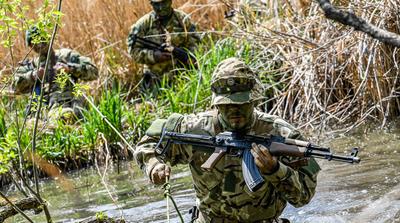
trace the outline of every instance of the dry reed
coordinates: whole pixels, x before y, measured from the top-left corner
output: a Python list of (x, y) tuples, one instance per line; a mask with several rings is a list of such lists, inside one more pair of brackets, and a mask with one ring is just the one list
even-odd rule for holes
[[(309, 0), (290, 0), (285, 1), (271, 0), (264, 5), (260, 15), (256, 16), (252, 9), (245, 5), (236, 9), (238, 16), (232, 23), (236, 36), (250, 41), (257, 51), (261, 52), (253, 59), (253, 63), (265, 78), (272, 79), (279, 85), (284, 84), (284, 88), (274, 87), (274, 106), (270, 112), (301, 124), (301, 127), (324, 127), (333, 125), (337, 128), (342, 128), (344, 123), (352, 123), (344, 130), (348, 130), (363, 123), (367, 120), (375, 120), (380, 122), (382, 126), (386, 126), (388, 118), (395, 118), (400, 112), (400, 106), (398, 97), (399, 89), (399, 63), (400, 55), (397, 49), (374, 40), (362, 33), (354, 31), (350, 28), (326, 19), (322, 11), (316, 2)], [(352, 10), (359, 16), (380, 27), (396, 33), (400, 31), (400, 2), (387, 0), (379, 1), (351, 0), (353, 1), (334, 1), (335, 5), (344, 10)], [(277, 63), (282, 63), (275, 70), (271, 69)]]
[[(256, 54), (250, 59), (252, 64), (264, 78), (272, 81), (274, 107), (269, 112), (281, 116), (304, 127), (314, 128), (335, 125), (339, 127), (350, 120), (354, 121), (348, 128), (354, 127), (368, 120), (378, 120), (384, 127), (390, 117), (396, 117), (400, 112), (399, 89), (399, 54), (397, 49), (381, 43), (361, 33), (325, 18), (323, 13), (316, 2), (309, 0), (269, 0), (260, 10), (258, 15), (249, 7), (244, 4), (239, 7), (229, 3), (237, 1), (213, 0), (193, 0), (189, 1), (175, 0), (174, 6), (190, 13), (194, 21), (198, 23), (201, 30), (213, 31), (225, 28), (224, 11), (228, 9), (225, 5), (229, 5), (236, 10), (236, 15), (230, 23), (231, 35), (238, 39), (239, 47), (242, 40), (251, 42)], [(68, 47), (73, 48), (93, 58), (101, 70), (102, 78), (97, 84), (103, 83), (110, 76), (115, 76), (133, 86), (138, 82), (137, 72), (138, 66), (130, 59), (126, 49), (126, 39), (130, 26), (140, 17), (152, 9), (147, 0), (138, 1), (126, 0), (113, 1), (109, 0), (65, 0), (63, 23), (56, 45), (60, 47)], [(334, 5), (344, 10), (351, 10), (359, 16), (380, 27), (396, 33), (400, 31), (400, 2), (392, 0), (377, 1), (357, 0), (349, 1), (333, 1)], [(23, 43), (23, 33), (19, 34), (14, 49), (15, 57), (19, 58), (27, 51)], [(3, 66), (11, 63), (8, 49), (0, 49), (0, 55), (3, 59)]]
[[(59, 34), (55, 43), (55, 48), (66, 47), (74, 49), (83, 54), (92, 58), (100, 69), (101, 77), (97, 84), (102, 84), (111, 76), (121, 79), (123, 83), (134, 86), (138, 80), (137, 71), (139, 66), (133, 62), (127, 52), (126, 40), (132, 24), (145, 14), (151, 11), (151, 6), (148, 0), (71, 0), (64, 1), (62, 10), (64, 14), (62, 18), (62, 24)], [(194, 22), (198, 24), (200, 30), (214, 30), (223, 25), (224, 5), (215, 0), (192, 0), (188, 1), (180, 0), (173, 0), (174, 7), (190, 14)], [(12, 48), (14, 61), (12, 59), (9, 48), (0, 47), (0, 57), (3, 58), (0, 65), (3, 71), (10, 70), (28, 51), (24, 43), (24, 32), (20, 30)], [(40, 7), (43, 1), (29, 1), (25, 0), (24, 4), (30, 7), (28, 18), (35, 19), (35, 9)]]

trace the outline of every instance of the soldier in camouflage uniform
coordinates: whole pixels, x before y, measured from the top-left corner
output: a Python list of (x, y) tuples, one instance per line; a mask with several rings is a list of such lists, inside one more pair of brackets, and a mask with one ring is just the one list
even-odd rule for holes
[[(78, 80), (89, 81), (97, 79), (98, 75), (98, 71), (96, 67), (89, 58), (81, 55), (77, 52), (73, 50), (64, 48), (56, 50), (51, 49), (50, 61), (47, 76), (43, 90), (40, 83), (43, 79), (44, 73), (44, 69), (49, 45), (40, 34), (37, 28), (33, 27), (26, 32), (26, 42), (27, 46), (33, 48), (31, 49), (39, 55), (32, 60), (28, 60), (21, 62), (19, 67), (17, 67), (14, 79), (13, 85), (15, 93), (30, 93), (34, 92), (38, 95), (42, 92), (44, 93), (45, 103), (50, 109), (48, 115), (52, 121), (62, 119), (68, 123), (73, 123), (76, 119), (81, 117), (82, 101), (73, 96), (73, 85), (70, 81), (66, 81), (64, 86), (60, 82), (56, 81), (57, 75), (63, 73), (68, 74), (73, 82), (77, 82)], [(26, 112), (30, 113), (30, 109)]]
[(136, 22), (131, 28), (128, 38), (128, 49), (129, 53), (137, 63), (144, 64), (142, 90), (155, 87), (160, 81), (163, 75), (168, 75), (169, 80), (173, 74), (172, 70), (177, 67), (178, 62), (170, 52), (150, 49), (146, 48), (141, 44), (136, 41), (136, 37), (140, 37), (162, 45), (163, 44), (170, 46), (182, 48), (190, 53), (194, 52), (200, 39), (199, 35), (195, 33), (196, 31), (196, 27), (191, 21), (189, 16), (183, 12), (172, 8), (172, 0), (149, 0), (153, 8), (153, 11), (145, 15)]
[(167, 163), (171, 165), (182, 164), (189, 164), (197, 199), (197, 205), (200, 211), (199, 218), (194, 222), (284, 222), (279, 217), (289, 201), (294, 207), (300, 207), (308, 203), (315, 193), (317, 174), (320, 170), (319, 166), (314, 159), (310, 159), (301, 166), (293, 165), (294, 158), (284, 157), (272, 157), (265, 146), (253, 144), (251, 152), (257, 165), (265, 180), (263, 186), (254, 192), (250, 191), (244, 181), (242, 174), (241, 158), (225, 155), (211, 171), (202, 170), (201, 165), (208, 159), (209, 154), (196, 150), (190, 145), (180, 145), (172, 144), (165, 157), (160, 157), (155, 154), (155, 146), (159, 139), (149, 135), (158, 135), (163, 127), (170, 131), (214, 136), (225, 131), (235, 131), (251, 135), (264, 136), (271, 134), (296, 139), (303, 139), (299, 132), (291, 125), (279, 117), (260, 112), (254, 108), (260, 95), (254, 92), (257, 76), (246, 64), (235, 58), (230, 58), (221, 62), (213, 73), (211, 86), (213, 94), (212, 100), (213, 110), (198, 114), (185, 115), (173, 114), (168, 119), (155, 121), (138, 144), (134, 155), (141, 168), (149, 177), (153, 183), (158, 184), (165, 182), (165, 178), (170, 176), (170, 168)]

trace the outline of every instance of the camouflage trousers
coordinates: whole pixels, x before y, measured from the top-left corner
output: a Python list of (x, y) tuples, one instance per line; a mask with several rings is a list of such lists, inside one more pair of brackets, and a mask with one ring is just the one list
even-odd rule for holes
[(72, 124), (83, 117), (82, 111), (83, 109), (83, 103), (79, 100), (74, 99), (69, 101), (63, 102), (56, 102), (52, 104), (51, 105), (48, 114), (48, 119), (50, 123), (55, 123), (60, 120), (62, 121), (66, 124)]
[[(235, 219), (224, 218), (207, 216), (203, 213), (200, 211), (198, 211), (197, 216), (198, 216), (197, 219), (193, 220), (192, 221), (192, 222), (197, 223), (242, 223), (242, 222)], [(252, 222), (250, 223), (289, 223), (291, 222), (287, 219), (283, 218), (278, 218), (274, 219), (269, 219)]]

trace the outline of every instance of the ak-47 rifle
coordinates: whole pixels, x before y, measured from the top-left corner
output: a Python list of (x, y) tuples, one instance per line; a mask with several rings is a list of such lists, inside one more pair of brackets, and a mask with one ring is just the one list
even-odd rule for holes
[[(251, 191), (255, 191), (262, 186), (264, 180), (255, 164), (254, 159), (250, 151), (252, 147), (252, 143), (261, 144), (268, 148), (271, 155), (276, 156), (299, 157), (299, 158), (310, 157), (320, 158), (324, 159), (350, 163), (359, 163), (361, 158), (357, 157), (358, 152), (358, 148), (353, 148), (351, 154), (347, 156), (336, 155), (332, 153), (330, 149), (313, 144), (307, 141), (286, 138), (279, 136), (272, 135), (264, 137), (251, 135), (244, 135), (231, 132), (224, 132), (215, 136), (211, 136), (170, 132), (163, 130), (161, 137), (156, 147), (156, 152), (160, 155), (164, 155), (168, 150), (171, 143), (176, 144), (188, 144), (193, 146), (193, 148), (206, 152), (213, 152), (205, 163), (201, 167), (206, 170), (211, 170), (222, 157), (226, 154), (233, 156), (242, 157), (242, 168), (243, 176), (247, 186)], [(165, 145), (161, 144), (166, 141)]]
[(133, 38), (133, 43), (137, 43), (136, 42), (140, 44), (145, 48), (153, 50), (159, 50), (163, 52), (169, 52), (181, 63), (186, 66), (192, 64), (196, 65), (196, 59), (189, 53), (185, 50), (181, 48), (174, 46), (170, 46), (166, 44), (159, 44), (150, 40), (134, 35)]

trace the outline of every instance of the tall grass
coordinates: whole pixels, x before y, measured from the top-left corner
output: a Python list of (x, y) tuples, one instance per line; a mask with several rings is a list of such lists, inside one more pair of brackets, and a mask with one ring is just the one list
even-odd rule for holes
[[(210, 107), (211, 96), (210, 85), (210, 79), (214, 69), (221, 60), (234, 56), (244, 58), (248, 58), (250, 51), (248, 50), (238, 51), (237, 48), (238, 43), (235, 39), (229, 38), (216, 41), (210, 38), (207, 42), (197, 53), (198, 63), (199, 65), (198, 69), (178, 70), (178, 74), (173, 81), (172, 86), (162, 86), (157, 99), (158, 106), (163, 108), (162, 112), (165, 116), (174, 112), (183, 113), (201, 112)], [(242, 46), (247, 46), (246, 42), (241, 42)], [(212, 48), (212, 51), (207, 49)], [(168, 82), (164, 81), (165, 85)], [(195, 105), (195, 100), (197, 101)]]
[(59, 121), (55, 129), (54, 129), (49, 133), (43, 134), (38, 141), (38, 155), (47, 160), (62, 161), (66, 160), (70, 158), (73, 160), (77, 160), (81, 158), (86, 158), (81, 156), (85, 150), (85, 145), (83, 136), (82, 136), (80, 128), (77, 128), (77, 126), (64, 124), (62, 121)]
[[(112, 84), (113, 88), (104, 90), (98, 100), (89, 95), (90, 100), (94, 101), (100, 113), (94, 108), (89, 106), (84, 114), (84, 119), (77, 125), (67, 125), (60, 121), (53, 124), (52, 130), (46, 130), (39, 136), (37, 154), (41, 157), (64, 166), (68, 160), (87, 160), (92, 151), (96, 150), (99, 142), (104, 143), (100, 134), (105, 138), (108, 144), (114, 144), (122, 141), (114, 130), (104, 121), (105, 118), (134, 145), (143, 135), (145, 131), (154, 119), (168, 117), (172, 112), (187, 113), (203, 111), (210, 108), (210, 78), (213, 70), (220, 60), (233, 56), (247, 58), (251, 53), (250, 49), (245, 42), (240, 42), (245, 50), (237, 51), (236, 45), (239, 43), (234, 39), (229, 38), (215, 41), (210, 38), (207, 43), (213, 46), (213, 50), (208, 50), (210, 45), (201, 45), (198, 51), (196, 52), (199, 64), (199, 69), (177, 70), (173, 85), (162, 85), (156, 98), (145, 98), (130, 101), (125, 98), (120, 88), (121, 84), (116, 81)], [(17, 129), (15, 125), (9, 125), (5, 131), (9, 139), (3, 140), (7, 147), (17, 149)], [(32, 131), (24, 130), (24, 149), (28, 146)], [(0, 112), (0, 120), (6, 120), (10, 118), (1, 115), (8, 112), (4, 107)], [(20, 112), (18, 118), (23, 120), (23, 112)], [(197, 93), (197, 103), (194, 107), (194, 101)], [(13, 162), (18, 161), (17, 157), (13, 157)]]
[(120, 139), (116, 132), (111, 128), (111, 126), (104, 122), (104, 118), (107, 118), (114, 127), (120, 132), (122, 132), (123, 120), (125, 116), (126, 112), (126, 107), (125, 103), (121, 97), (121, 93), (118, 86), (110, 90), (106, 90), (103, 92), (97, 107), (101, 114), (99, 114), (95, 108), (91, 107), (84, 113), (85, 120), (83, 124), (83, 129), (85, 137), (86, 143), (89, 145), (94, 145), (97, 139), (99, 133), (103, 134), (109, 143), (115, 143), (120, 141)]
[[(63, 2), (62, 11), (64, 15), (62, 18), (62, 26), (59, 31), (55, 44), (55, 48), (66, 47), (74, 49), (83, 54), (92, 58), (99, 67), (102, 79), (113, 77), (123, 80), (124, 84), (135, 86), (141, 77), (136, 75), (137, 71), (140, 67), (131, 60), (127, 52), (126, 39), (132, 25), (141, 17), (152, 10), (149, 1), (145, 0), (136, 1), (128, 0), (121, 0), (117, 1), (109, 0), (71, 0)], [(174, 0), (173, 4), (175, 8), (182, 10), (190, 14), (194, 22), (198, 22), (199, 30), (214, 30), (219, 27), (223, 26), (225, 6), (217, 0)], [(24, 31), (21, 30), (15, 39), (11, 54), (10, 49), (0, 46), (0, 57), (5, 59), (0, 62), (1, 67), (5, 68), (5, 73), (10, 73), (12, 66), (16, 64), (28, 51), (24, 43)], [(34, 11), (43, 4), (43, 1), (38, 1), (22, 0), (21, 8), (25, 6), (30, 7), (26, 13), (27, 18), (32, 19), (38, 18)], [(26, 27), (26, 20), (21, 20), (20, 24), (15, 25)], [(100, 93), (97, 91), (93, 93)]]
[[(204, 111), (210, 108), (211, 93), (210, 88), (210, 80), (212, 72), (218, 63), (222, 60), (233, 56), (245, 58), (251, 53), (249, 50), (237, 51), (237, 47), (238, 43), (235, 39), (229, 38), (215, 41), (211, 38), (207, 40), (207, 44), (201, 45), (196, 54), (199, 66), (197, 69), (177, 69), (175, 73), (176, 75), (173, 79), (173, 84), (171, 84), (165, 79), (161, 82), (161, 86), (156, 98), (142, 97), (143, 103), (132, 105), (128, 117), (129, 132), (132, 134), (134, 142), (143, 136), (145, 132), (153, 120), (157, 118), (165, 118), (174, 112), (179, 113), (195, 113)], [(245, 42), (242, 42), (243, 47), (247, 45)], [(211, 44), (213, 50), (209, 50)], [(197, 102), (195, 105), (195, 99)]]
[[(126, 93), (119, 90), (112, 89), (110, 84), (101, 85), (100, 83), (111, 83), (115, 80), (123, 86), (124, 90), (136, 85), (140, 78), (137, 74), (139, 66), (132, 61), (127, 53), (126, 40), (131, 25), (144, 14), (151, 11), (151, 7), (148, 1), (139, 1), (123, 0), (119, 2), (108, 0), (63, 1), (62, 10), (64, 14), (60, 31), (55, 44), (55, 48), (66, 47), (72, 48), (87, 56), (91, 57), (98, 67), (100, 72), (100, 79), (91, 83), (93, 87), (90, 94), (103, 114), (119, 131), (123, 132), (123, 125), (134, 127), (135, 131), (128, 135), (133, 144), (142, 134), (154, 117), (149, 116), (146, 109), (140, 111), (138, 115), (132, 107), (138, 107), (120, 99), (121, 94), (131, 96), (130, 92)], [(103, 120), (103, 116), (89, 108), (85, 115), (85, 122), (80, 126), (67, 126), (61, 122), (52, 123), (53, 129), (40, 133), (37, 151), (38, 155), (46, 159), (63, 162), (68, 159), (81, 159), (86, 151), (94, 149), (101, 132), (108, 143), (118, 142), (119, 138)], [(12, 25), (21, 27), (21, 29), (11, 29), (10, 32), (18, 32), (10, 47), (0, 46), (0, 55), (3, 59), (0, 63), (0, 94), (4, 94), (10, 86), (10, 76), (18, 61), (25, 57), (29, 50), (24, 44), (25, 30), (29, 25), (31, 19), (37, 19), (37, 10), (45, 1), (37, 1), (23, 0), (19, 8), (16, 8), (15, 19), (20, 23)], [(16, 101), (12, 98), (6, 98), (2, 103), (0, 110), (0, 122), (1, 132), (0, 142), (1, 148), (9, 148), (15, 152), (18, 147), (18, 137), (21, 126), (14, 125), (17, 123), (22, 123), (24, 119), (23, 111), (26, 104), (22, 101)], [(224, 6), (217, 1), (199, 0), (186, 1), (178, 0), (174, 2), (174, 7), (191, 14), (192, 18), (199, 23), (200, 30), (211, 29), (222, 26)], [(30, 144), (31, 132), (29, 128), (22, 131), (21, 146), (24, 154)], [(19, 161), (14, 157), (9, 159), (4, 158), (2, 164)], [(0, 152), (0, 155), (13, 154), (8, 151)], [(0, 21), (0, 25), (5, 25), (8, 21)], [(213, 19), (213, 23), (208, 22), (207, 19)], [(4, 9), (0, 7), (0, 12)], [(14, 103), (14, 107), (9, 106)]]
[[(246, 60), (254, 65), (264, 79), (271, 83), (268, 87), (269, 92), (267, 99), (275, 103), (273, 107), (269, 106), (270, 112), (312, 128), (336, 123), (341, 125), (352, 120), (359, 120), (358, 124), (372, 118), (385, 124), (389, 117), (396, 117), (400, 112), (400, 103), (398, 99), (398, 65), (399, 55), (396, 49), (378, 42), (363, 34), (326, 19), (316, 3), (310, 0), (292, 1), (268, 1), (258, 15), (247, 5), (237, 6), (236, 1), (194, 0), (190, 1), (176, 0), (174, 6), (191, 14), (193, 20), (199, 24), (200, 30), (216, 31), (225, 30), (225, 34), (241, 40), (248, 41), (253, 52)], [(140, 17), (152, 9), (147, 1), (134, 1), (88, 0), (80, 1), (72, 0), (64, 2), (63, 26), (57, 41), (58, 47), (71, 47), (94, 59), (101, 71), (101, 79), (92, 84), (97, 85), (110, 77), (115, 77), (127, 85), (135, 86), (139, 79), (137, 71), (140, 67), (132, 61), (127, 54), (125, 41), (131, 25)], [(375, 1), (353, 0), (351, 1), (334, 1), (335, 5), (345, 10), (351, 10), (368, 21), (392, 32), (399, 32), (398, 1)], [(19, 58), (26, 50), (23, 43), (23, 33), (20, 32), (13, 48), (15, 58)], [(223, 19), (224, 11), (229, 9), (222, 2), (235, 8), (237, 13), (229, 23), (231, 27), (226, 27), (227, 20)], [(0, 56), (5, 59), (2, 64), (9, 65), (10, 56), (9, 49), (0, 49)], [(41, 2), (24, 1), (32, 8), (36, 8)], [(91, 93), (95, 96), (100, 95), (103, 86), (92, 89), (99, 89)], [(170, 97), (174, 112), (177, 108), (177, 103)], [(35, 17), (32, 9), (30, 18)]]
[[(347, 124), (348, 130), (368, 121), (376, 121), (384, 126), (391, 117), (395, 118), (400, 114), (399, 93), (399, 63), (400, 55), (397, 49), (374, 40), (362, 33), (354, 31), (350, 28), (326, 19), (315, 1), (307, 0), (303, 1), (267, 1), (260, 16), (256, 16), (248, 7), (241, 7), (232, 26), (235, 36), (249, 41), (257, 54), (254, 58), (264, 78), (271, 79), (275, 84), (267, 86), (272, 90), (273, 95), (267, 98), (275, 103), (270, 112), (312, 129), (333, 126), (340, 129)], [(336, 6), (345, 10), (352, 10), (359, 16), (380, 27), (396, 33), (400, 32), (399, 2), (389, 1), (373, 1), (354, 0), (350, 1), (333, 1)]]
[(24, 110), (26, 102), (25, 99), (15, 103), (9, 103), (8, 98), (3, 98), (0, 101), (0, 173), (6, 173), (10, 167), (17, 162), (19, 155), (19, 147), (21, 151), (26, 150), (30, 144), (31, 135), (26, 131), (20, 132), (21, 127), (23, 120)]
[[(375, 120), (384, 125), (390, 117), (395, 117), (400, 113), (399, 90), (399, 56), (397, 49), (387, 46), (349, 28), (326, 20), (316, 3), (307, 0), (284, 2), (276, 0), (269, 1), (261, 13), (257, 16), (251, 8), (244, 6), (237, 8), (236, 16), (229, 23), (229, 28), (224, 27), (219, 30), (229, 30), (231, 37), (223, 39), (207, 39), (196, 53), (199, 63), (199, 69), (179, 70), (171, 86), (165, 79), (157, 97), (148, 97), (127, 93), (128, 88), (136, 85), (139, 78), (137, 71), (139, 67), (131, 61), (127, 54), (125, 41), (130, 25), (146, 12), (150, 11), (150, 6), (147, 1), (132, 1), (90, 0), (78, 1), (65, 1), (64, 10), (64, 24), (57, 42), (59, 47), (72, 47), (95, 60), (101, 72), (101, 79), (94, 82), (90, 98), (95, 102), (104, 117), (91, 108), (85, 113), (85, 118), (81, 125), (71, 128), (59, 122), (51, 135), (42, 135), (38, 150), (41, 156), (50, 159), (61, 159), (80, 156), (82, 152), (94, 150), (99, 138), (99, 132), (103, 134), (108, 143), (115, 143), (121, 140), (104, 121), (105, 117), (134, 144), (142, 136), (153, 119), (166, 117), (174, 112), (185, 113), (200, 112), (210, 108), (210, 77), (215, 66), (223, 59), (234, 56), (243, 58), (253, 69), (258, 71), (267, 90), (265, 94), (267, 112), (281, 116), (303, 127), (314, 129), (335, 125), (340, 128), (347, 123), (349, 128), (354, 127), (368, 120)], [(397, 13), (400, 9), (400, 4), (388, 1), (384, 3), (357, 0), (334, 2), (344, 8), (351, 8), (360, 16), (379, 26), (398, 33), (400, 21)], [(214, 1), (196, 0), (186, 2), (178, 0), (174, 4), (193, 15), (194, 20), (200, 24), (201, 29), (215, 29), (222, 26), (224, 6)], [(0, 109), (0, 148), (16, 149), (17, 126), (12, 115), (15, 111), (9, 111), (11, 100), (4, 100)], [(14, 48), (14, 53), (18, 56), (25, 52), (21, 32)], [(11, 58), (7, 49), (0, 49), (0, 56), (7, 59), (2, 63), (8, 66)], [(22, 148), (26, 148), (29, 144), (30, 131), (24, 131)], [(18, 112), (18, 119), (21, 124), (23, 117), (22, 112)], [(13, 108), (21, 110), (21, 103), (16, 103)], [(9, 162), (16, 158), (1, 158)]]

